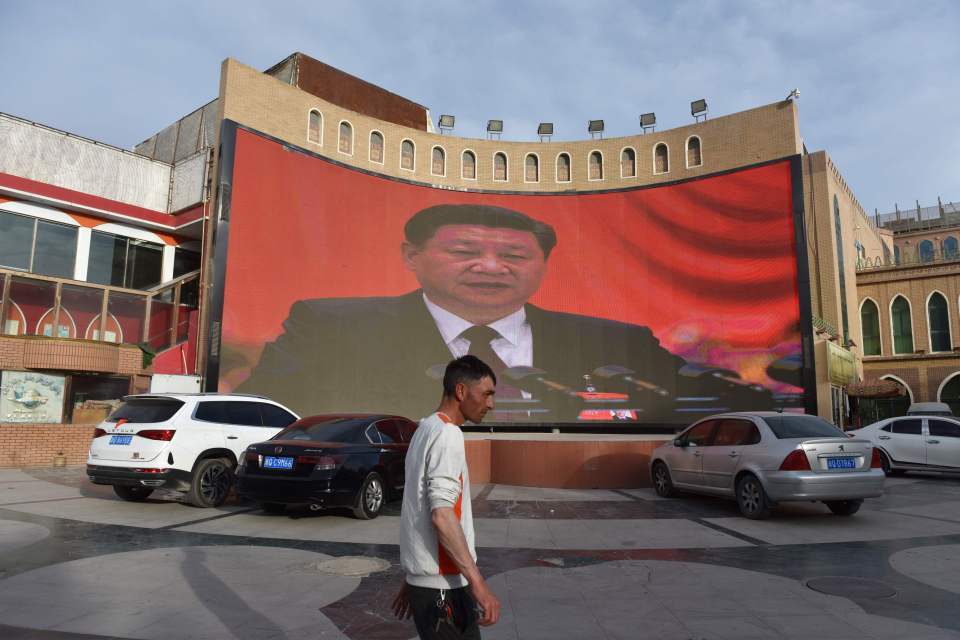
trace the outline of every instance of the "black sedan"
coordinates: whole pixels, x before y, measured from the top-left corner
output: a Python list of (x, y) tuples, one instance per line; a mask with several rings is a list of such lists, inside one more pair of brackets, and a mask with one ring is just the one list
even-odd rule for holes
[(374, 519), (380, 512), (387, 497), (396, 497), (403, 488), (405, 471), (404, 463), (408, 445), (418, 424), (404, 417), (376, 414), (313, 415), (298, 420), (267, 441), (249, 446), (239, 461), (237, 472), (237, 489), (240, 496), (257, 501), (266, 512), (278, 513), (293, 505), (309, 505), (313, 510), (328, 507), (349, 507), (358, 519)]

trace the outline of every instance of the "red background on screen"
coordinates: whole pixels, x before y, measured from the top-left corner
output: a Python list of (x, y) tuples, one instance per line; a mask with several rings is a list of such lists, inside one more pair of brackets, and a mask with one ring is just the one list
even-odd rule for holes
[[(393, 296), (419, 288), (415, 277), (404, 268), (400, 254), (404, 222), (417, 211), (436, 204), (482, 203), (515, 209), (554, 226), (559, 240), (541, 288), (530, 301), (547, 309), (601, 317), (649, 326), (666, 348), (693, 361), (733, 368), (745, 378), (782, 390), (795, 389), (769, 380), (763, 370), (773, 359), (800, 352), (799, 313), (790, 164), (789, 160), (677, 184), (609, 193), (565, 195), (506, 195), (452, 191), (386, 179), (341, 167), (240, 129), (237, 134), (222, 334), (221, 390), (229, 390), (245, 379), (263, 346), (277, 336), (293, 302), (306, 298)], [(449, 160), (448, 171), (459, 167), (455, 158)]]

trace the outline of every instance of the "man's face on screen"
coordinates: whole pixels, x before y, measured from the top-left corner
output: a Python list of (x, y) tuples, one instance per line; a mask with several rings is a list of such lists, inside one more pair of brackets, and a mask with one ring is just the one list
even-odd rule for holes
[(475, 323), (488, 323), (510, 314), (520, 308), (538, 289), (546, 268), (546, 259), (535, 237), (531, 232), (506, 228), (495, 228), (478, 225), (446, 225), (439, 228), (432, 238), (419, 247), (406, 243), (402, 246), (407, 267), (412, 270), (431, 301), (456, 314)]

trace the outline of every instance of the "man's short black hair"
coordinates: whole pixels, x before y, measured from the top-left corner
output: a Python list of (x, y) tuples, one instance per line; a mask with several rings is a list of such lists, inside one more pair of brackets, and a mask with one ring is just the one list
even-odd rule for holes
[(467, 204), (463, 205), (454, 205), (448, 204), (429, 207), (416, 213), (406, 223), (404, 229), (406, 240), (415, 246), (421, 246), (433, 236), (439, 227), (452, 224), (471, 225), (479, 225), (494, 228), (507, 228), (532, 232), (547, 259), (557, 243), (556, 233), (552, 226), (532, 218), (521, 212), (496, 206)]
[(478, 357), (471, 355), (465, 355), (448, 363), (444, 373), (443, 382), (444, 397), (454, 397), (457, 384), (464, 382), (477, 382), (486, 377), (490, 377), (496, 386), (496, 377), (492, 369)]

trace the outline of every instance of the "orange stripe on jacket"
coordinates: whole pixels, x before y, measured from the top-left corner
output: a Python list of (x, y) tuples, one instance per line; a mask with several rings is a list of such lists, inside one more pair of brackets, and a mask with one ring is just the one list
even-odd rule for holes
[[(438, 549), (439, 571), (441, 575), (457, 575), (461, 573), (438, 539)], [(462, 512), (463, 482), (463, 475), (461, 474), (459, 478), (460, 486), (460, 493), (453, 508), (458, 522), (461, 522)]]

